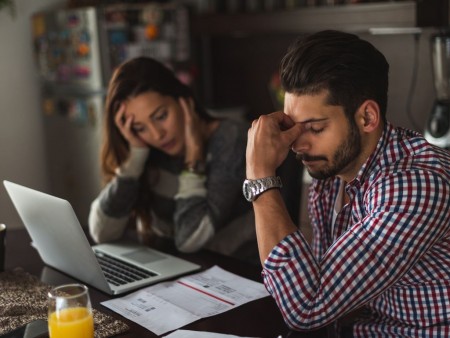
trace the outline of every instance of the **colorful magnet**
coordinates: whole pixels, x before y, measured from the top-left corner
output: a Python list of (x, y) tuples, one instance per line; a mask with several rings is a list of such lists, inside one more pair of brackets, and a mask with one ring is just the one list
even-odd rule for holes
[(43, 15), (34, 15), (32, 19), (32, 31), (35, 39), (43, 36), (45, 34), (46, 30), (46, 28), (45, 19)]
[(43, 111), (45, 116), (51, 116), (55, 114), (55, 104), (53, 99), (48, 98), (44, 98), (42, 104)]
[(80, 43), (77, 47), (77, 55), (83, 57), (89, 55), (90, 51), (90, 46), (86, 43)]
[(146, 26), (145, 33), (146, 38), (150, 40), (153, 40), (157, 38), (159, 34), (159, 31), (158, 26), (157, 26), (153, 24), (150, 24)]

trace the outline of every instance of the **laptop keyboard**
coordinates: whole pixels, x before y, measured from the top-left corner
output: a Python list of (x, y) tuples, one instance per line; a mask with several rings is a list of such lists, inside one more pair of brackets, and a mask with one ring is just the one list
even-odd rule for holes
[(157, 275), (157, 274), (141, 268), (135, 266), (126, 262), (117, 259), (113, 257), (102, 252), (95, 251), (95, 254), (99, 262), (105, 276), (108, 282), (116, 286), (124, 285), (125, 284), (130, 283)]

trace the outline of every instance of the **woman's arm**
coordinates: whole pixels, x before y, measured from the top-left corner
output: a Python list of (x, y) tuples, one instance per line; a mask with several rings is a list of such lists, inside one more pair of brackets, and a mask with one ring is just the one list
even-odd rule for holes
[(139, 184), (139, 177), (143, 171), (149, 152), (149, 148), (131, 148), (129, 160), (117, 169), (117, 176), (110, 182), (105, 187), (96, 199), (92, 202), (89, 217), (89, 228), (92, 238), (97, 242), (104, 242), (119, 239), (122, 235), (125, 229), (130, 215), (138, 198)]
[(205, 176), (188, 173), (182, 173), (179, 178), (180, 188), (176, 197), (176, 208), (174, 216), (175, 228), (175, 241), (179, 250), (187, 252), (196, 251), (202, 247), (216, 234), (217, 230), (250, 207), (243, 199), (241, 191), (242, 183), (245, 177), (245, 154), (247, 125), (230, 121), (222, 121), (216, 132), (212, 135), (207, 145), (208, 152), (207, 159), (207, 172)]

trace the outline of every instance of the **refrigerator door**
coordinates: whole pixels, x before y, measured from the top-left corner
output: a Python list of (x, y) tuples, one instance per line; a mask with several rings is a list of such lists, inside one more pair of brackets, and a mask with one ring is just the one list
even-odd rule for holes
[(103, 95), (73, 96), (63, 95), (44, 99), (45, 128), (47, 133), (46, 146), (48, 157), (47, 165), (51, 184), (51, 190), (54, 195), (70, 201), (82, 225), (87, 226), (90, 204), (98, 194), (101, 188), (100, 163), (99, 157), (101, 138), (101, 119), (103, 103)]
[(102, 25), (109, 54), (108, 61), (112, 68), (129, 59), (140, 56), (147, 56), (152, 57), (164, 63), (174, 70), (176, 74), (190, 84), (193, 68), (190, 41), (191, 37), (190, 32), (189, 12), (187, 8), (174, 2), (165, 3), (127, 4), (110, 5), (102, 8)]
[(105, 71), (102, 67), (100, 48), (100, 40), (97, 9), (93, 7), (37, 13), (32, 18), (32, 24), (35, 58), (42, 83), (45, 89), (50, 92), (103, 92), (105, 81)]
[(49, 172), (51, 193), (70, 201), (81, 223), (86, 226), (91, 201), (98, 195), (101, 187), (99, 163), (100, 134), (104, 95), (105, 77), (100, 54), (100, 40), (97, 9), (88, 6), (88, 8), (37, 13), (32, 18), (32, 23), (35, 58), (42, 87), (42, 110), (44, 117), (44, 127), (46, 138), (47, 164)]
[(113, 69), (122, 62), (137, 56), (151, 56), (172, 67), (181, 80), (187, 84), (192, 84), (194, 68), (191, 61), (189, 18), (187, 7), (169, 3), (159, 4), (140, 4), (125, 3), (114, 5), (71, 9), (36, 13), (32, 18), (33, 40), (35, 56), (38, 72), (42, 85), (42, 107), (48, 152), (47, 161), (50, 173), (51, 193), (66, 199), (73, 205), (82, 225), (87, 225), (90, 204), (100, 192), (101, 187), (99, 159), (103, 105), (107, 85)]

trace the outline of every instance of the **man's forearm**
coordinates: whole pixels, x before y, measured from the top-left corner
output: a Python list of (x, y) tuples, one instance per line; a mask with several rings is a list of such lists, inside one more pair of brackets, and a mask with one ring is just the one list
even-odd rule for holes
[(264, 264), (264, 262), (274, 247), (283, 239), (288, 235), (296, 231), (297, 228), (291, 219), (278, 189), (272, 189), (265, 192), (256, 199), (253, 204), (255, 215), (256, 233), (257, 235), (258, 247), (261, 263)]

